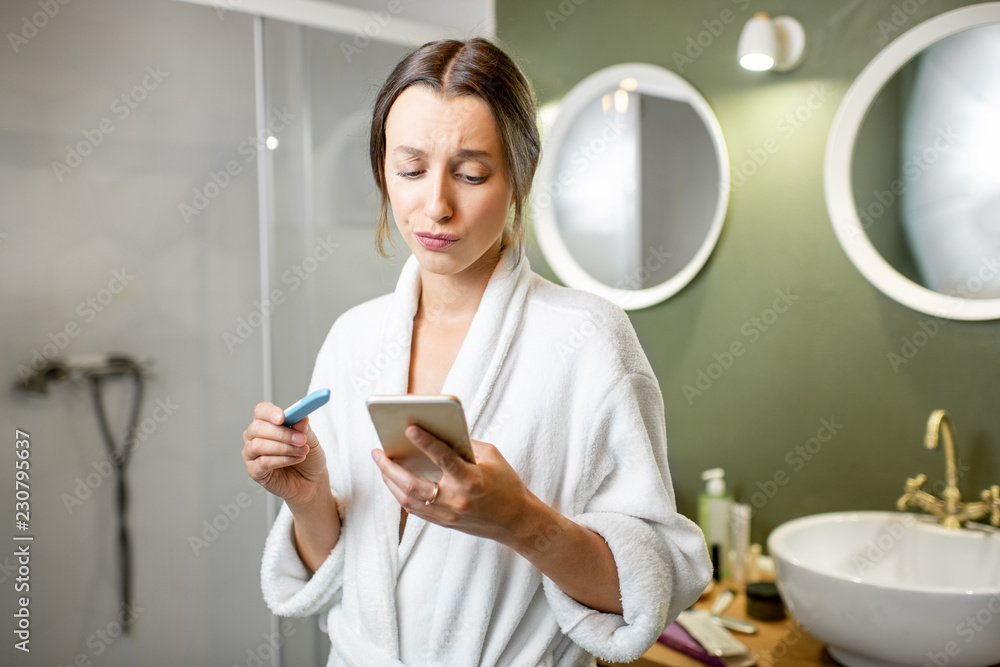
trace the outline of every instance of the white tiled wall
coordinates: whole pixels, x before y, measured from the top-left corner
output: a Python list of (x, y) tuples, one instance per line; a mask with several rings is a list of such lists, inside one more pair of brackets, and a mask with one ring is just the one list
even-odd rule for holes
[[(14, 429), (31, 433), (31, 653), (12, 648), (15, 560), (12, 547), (0, 547), (0, 612), (6, 640), (0, 644), (0, 665), (270, 665), (270, 618), (259, 589), (259, 562), (267, 527), (265, 494), (248, 481), (241, 455), (241, 435), (263, 393), (263, 337), (257, 319), (260, 286), (255, 127), (253, 19), (244, 13), (166, 0), (8, 0), (0, 7), (0, 207), (0, 507), (5, 511), (0, 540), (13, 545)], [(274, 232), (268, 249), (272, 286), (283, 288), (288, 300), (272, 322), (273, 399), (288, 404), (305, 389), (319, 345), (336, 316), (357, 303), (392, 290), (407, 252), (403, 246), (392, 261), (376, 258), (373, 221), (337, 193), (356, 191), (370, 181), (367, 162), (342, 147), (360, 130), (341, 117), (349, 97), (357, 114), (401, 51), (375, 44), (351, 65), (339, 59), (337, 36), (265, 21), (269, 111), (288, 109), (297, 115), (273, 157)], [(119, 604), (113, 478), (100, 476), (108, 457), (86, 386), (59, 383), (45, 396), (19, 394), (11, 388), (34, 357), (121, 352), (154, 363), (139, 415), (146, 424), (127, 468), (136, 614), (133, 637), (117, 637)], [(403, 4), (408, 19), (444, 25), (443, 35), (491, 31), (491, 2), (441, 4), (415, 0)], [(310, 620), (294, 622), (294, 636), (282, 637), (287, 665), (326, 664), (327, 651)], [(281, 281), (283, 272), (306, 259), (319, 238), (339, 245), (338, 254), (322, 264), (299, 289)], [(120, 447), (132, 398), (129, 382), (115, 382), (103, 390), (111, 427)], [(302, 98), (301, 81), (312, 86), (311, 98)]]
[[(265, 530), (265, 498), (246, 483), (240, 439), (261, 389), (261, 341), (257, 335), (230, 352), (222, 337), (259, 293), (255, 170), (251, 164), (187, 223), (178, 209), (237, 153), (238, 144), (254, 131), (252, 19), (232, 12), (221, 21), (211, 8), (152, 0), (101, 0), (47, 4), (59, 10), (45, 19), (38, 1), (13, 0), (0, 4), (1, 32), (30, 35), (25, 44), (5, 38), (0, 48), (0, 230), (0, 433), (0, 493), (5, 517), (4, 542), (13, 545), (14, 428), (31, 433), (31, 653), (12, 648), (13, 580), (5, 566), (13, 561), (13, 548), (0, 548), (0, 601), (5, 639), (0, 646), (1, 664), (186, 665), (244, 664), (268, 630), (269, 615), (259, 593), (259, 557)], [(140, 419), (149, 420), (127, 467), (136, 613), (133, 638), (114, 637), (119, 610), (113, 480), (96, 473), (108, 459), (86, 386), (55, 385), (47, 396), (21, 396), (11, 390), (20, 366), (29, 366), (34, 350), (45, 356), (115, 351), (154, 361), (156, 374), (146, 384)], [(120, 447), (132, 398), (130, 383), (122, 381), (104, 389), (108, 416)], [(241, 492), (250, 504), (196, 554), (190, 536), (204, 537), (205, 521), (224, 526), (219, 505), (236, 505)], [(52, 164), (67, 161), (67, 144), (89, 154), (67, 172)], [(35, 32), (24, 27), (24, 20), (43, 25)]]

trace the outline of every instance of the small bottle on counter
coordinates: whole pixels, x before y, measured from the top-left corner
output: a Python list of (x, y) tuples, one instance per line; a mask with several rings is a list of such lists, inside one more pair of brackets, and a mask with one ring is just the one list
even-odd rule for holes
[(748, 580), (748, 570), (750, 558), (750, 523), (752, 511), (750, 505), (743, 503), (732, 503), (730, 523), (731, 529), (731, 544), (732, 548), (730, 561), (731, 581), (738, 589), (742, 589)]
[(700, 495), (698, 516), (699, 524), (705, 536), (713, 567), (713, 576), (715, 580), (725, 579), (729, 577), (730, 508), (733, 500), (726, 493), (723, 468), (713, 468), (702, 473), (702, 480), (707, 482), (705, 492)]

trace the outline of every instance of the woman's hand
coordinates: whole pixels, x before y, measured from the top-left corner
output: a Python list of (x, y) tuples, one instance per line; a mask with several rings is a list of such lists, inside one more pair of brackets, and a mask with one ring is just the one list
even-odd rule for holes
[(290, 505), (303, 506), (309, 504), (321, 492), (329, 492), (329, 475), (326, 464), (325, 454), (306, 417), (292, 426), (283, 426), (284, 414), (281, 408), (269, 402), (261, 402), (255, 407), (253, 420), (243, 434), (244, 447), (242, 453), (249, 476), (270, 492), (282, 498)]
[(331, 490), (325, 455), (316, 436), (309, 426), (309, 416), (290, 426), (283, 426), (284, 414), (282, 409), (269, 402), (257, 403), (254, 412), (255, 418), (243, 434), (244, 447), (242, 452), (249, 476), (270, 492), (284, 499), (292, 513), (296, 548), (303, 563), (311, 572), (315, 572), (323, 563), (339, 540), (341, 525), (336, 502)]
[(505, 544), (525, 558), (569, 595), (582, 604), (606, 613), (622, 614), (621, 592), (616, 563), (609, 547), (600, 535), (579, 525), (545, 504), (526, 487), (515, 471), (492, 444), (471, 440), (476, 459), (475, 465), (465, 461), (447, 444), (415, 425), (410, 425), (406, 432), (407, 437), (443, 470), (443, 476), (437, 484), (416, 476), (390, 460), (380, 449), (371, 451), (387, 486), (404, 509), (430, 522)]
[(414, 475), (391, 460), (379, 449), (373, 449), (372, 454), (386, 484), (403, 509), (432, 523), (507, 544), (519, 539), (519, 531), (524, 528), (525, 510), (534, 497), (494, 445), (476, 440), (470, 440), (477, 460), (475, 464), (467, 462), (450, 446), (416, 425), (410, 425), (406, 432), (407, 437), (444, 471), (435, 491), (435, 483)]

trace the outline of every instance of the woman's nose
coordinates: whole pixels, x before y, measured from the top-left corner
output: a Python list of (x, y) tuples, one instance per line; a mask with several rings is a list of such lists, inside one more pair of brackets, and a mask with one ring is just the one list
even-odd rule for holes
[(427, 218), (436, 221), (446, 220), (452, 216), (453, 212), (450, 200), (449, 189), (449, 185), (446, 173), (427, 179), (428, 187), (423, 212)]

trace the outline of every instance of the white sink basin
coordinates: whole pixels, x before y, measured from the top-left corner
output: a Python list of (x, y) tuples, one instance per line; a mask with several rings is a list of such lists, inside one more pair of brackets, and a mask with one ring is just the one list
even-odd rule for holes
[(788, 610), (805, 629), (824, 643), (835, 660), (849, 667), (984, 667), (1000, 664), (1000, 530), (969, 523), (975, 529), (949, 530), (936, 526), (934, 517), (896, 512), (844, 512), (810, 516), (783, 523), (772, 532), (766, 544), (776, 566), (778, 586)]

